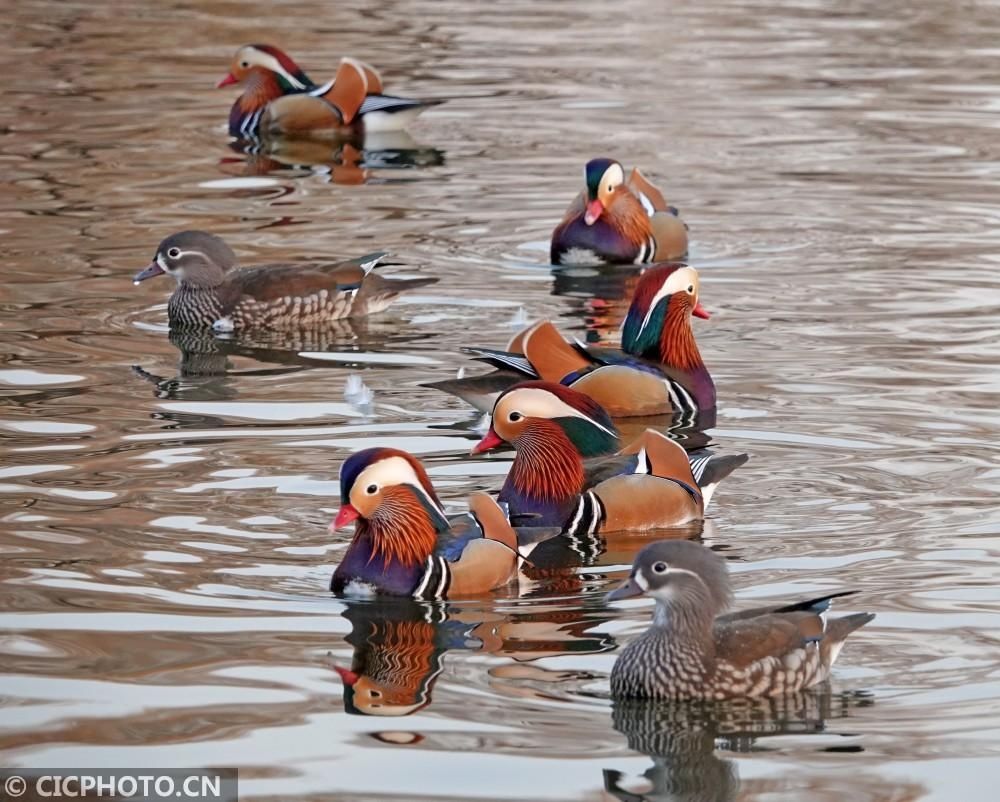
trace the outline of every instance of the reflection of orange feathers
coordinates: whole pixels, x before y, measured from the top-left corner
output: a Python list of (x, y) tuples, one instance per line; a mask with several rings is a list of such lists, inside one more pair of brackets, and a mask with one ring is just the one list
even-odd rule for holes
[(432, 663), (435, 652), (435, 625), (424, 621), (397, 621), (387, 620), (373, 624), (374, 630), (369, 640), (368, 664), (364, 673), (378, 681), (384, 688), (387, 683), (408, 693), (402, 698), (390, 699), (391, 703), (403, 704), (415, 701), (413, 697), (433, 668)]

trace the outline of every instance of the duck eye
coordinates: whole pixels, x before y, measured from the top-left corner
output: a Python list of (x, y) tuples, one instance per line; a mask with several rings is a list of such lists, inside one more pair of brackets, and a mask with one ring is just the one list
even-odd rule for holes
[(523, 415), (519, 412), (513, 411), (508, 415), (508, 420), (513, 423), (517, 422), (522, 419)]
[(241, 67), (245, 69), (249, 67), (250, 66), (248, 61), (242, 61), (240, 65)]
[(661, 561), (655, 563), (652, 567), (654, 572), (658, 574), (662, 574), (666, 572), (668, 568), (667, 564)]
[(366, 493), (369, 495), (374, 495), (378, 490), (377, 484), (370, 484), (366, 489)]
[(175, 247), (168, 249), (167, 253), (168, 257), (172, 259), (176, 259), (180, 257), (181, 253), (179, 249)]
[(687, 287), (687, 291), (690, 295), (694, 293), (694, 288), (693, 284)]
[(607, 186), (607, 190), (609, 193), (613, 191), (614, 189), (614, 185), (609, 183)]

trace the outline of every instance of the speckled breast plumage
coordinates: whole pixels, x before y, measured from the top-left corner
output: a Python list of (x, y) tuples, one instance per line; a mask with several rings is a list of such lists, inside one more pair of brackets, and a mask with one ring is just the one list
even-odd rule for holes
[(212, 327), (220, 331), (231, 331), (239, 329), (266, 328), (272, 330), (296, 330), (314, 328), (334, 321), (384, 310), (392, 300), (392, 294), (381, 294), (364, 297), (355, 289), (340, 292), (322, 289), (307, 295), (288, 295), (266, 300), (258, 300), (251, 296), (245, 296), (227, 310), (216, 290), (197, 290), (181, 287), (172, 296), (168, 309), (171, 324)]
[(679, 642), (664, 631), (651, 630), (631, 643), (621, 654), (613, 669), (610, 680), (612, 693), (616, 698), (647, 698), (663, 700), (695, 699), (720, 700), (735, 697), (755, 697), (780, 695), (799, 691), (825, 679), (829, 668), (824, 662), (819, 642), (811, 642), (781, 657), (769, 656), (753, 661), (742, 667), (707, 656), (700, 644)]

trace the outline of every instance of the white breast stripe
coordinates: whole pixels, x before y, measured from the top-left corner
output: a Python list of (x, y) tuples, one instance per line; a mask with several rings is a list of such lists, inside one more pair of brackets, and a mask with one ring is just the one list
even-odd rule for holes
[(579, 525), (583, 515), (585, 503), (585, 496), (581, 496), (580, 500), (577, 506), (572, 519), (564, 531), (569, 535), (575, 538), (576, 529)]
[(592, 507), (592, 518), (588, 530), (591, 535), (595, 534), (604, 517), (603, 507), (599, 499), (594, 492), (588, 491), (586, 495), (590, 500)]
[(434, 566), (433, 556), (428, 556), (426, 563), (427, 567), (422, 578), (420, 583), (412, 594), (416, 597), (422, 598), (432, 575)]
[(673, 407), (674, 413), (679, 413), (696, 412), (697, 408), (691, 396), (682, 386), (670, 379), (666, 379), (665, 382)]
[(442, 599), (445, 597), (450, 581), (450, 567), (447, 562), (443, 557), (438, 557), (439, 566), (441, 573), (441, 577), (437, 588), (435, 592), (435, 598)]

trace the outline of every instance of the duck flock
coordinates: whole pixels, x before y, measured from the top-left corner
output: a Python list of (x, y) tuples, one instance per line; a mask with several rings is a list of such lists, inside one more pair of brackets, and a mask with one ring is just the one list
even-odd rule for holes
[[(610, 676), (615, 698), (696, 699), (773, 696), (796, 692), (825, 680), (848, 634), (874, 618), (865, 612), (828, 620), (825, 614), (838, 593), (777, 606), (728, 612), (733, 596), (724, 559), (675, 528), (702, 520), (717, 485), (747, 460), (747, 455), (719, 455), (699, 447), (686, 450), (676, 431), (714, 426), (717, 390), (700, 354), (691, 319), (710, 317), (700, 303), (699, 272), (682, 261), (688, 250), (688, 231), (677, 210), (638, 169), (627, 172), (614, 158), (593, 158), (584, 165), (584, 186), (552, 233), (550, 255), (555, 265), (605, 264), (638, 265), (641, 269), (616, 347), (570, 341), (548, 320), (530, 324), (501, 347), (487, 343), (466, 349), (471, 357), (492, 367), (491, 372), (429, 384), (490, 415), (489, 427), (472, 454), (512, 448), (516, 455), (496, 497), (482, 491), (469, 497), (467, 513), (448, 517), (422, 463), (410, 453), (391, 447), (368, 448), (351, 455), (340, 467), (341, 505), (330, 531), (354, 524), (353, 537), (329, 585), (337, 596), (402, 597), (434, 602), (475, 597), (517, 583), (524, 570), (546, 571), (584, 564), (616, 537), (646, 533), (651, 543), (638, 553), (628, 579), (606, 597), (610, 601), (648, 595), (656, 602), (652, 625), (622, 650)], [(397, 279), (379, 274), (385, 252), (337, 262), (240, 266), (238, 256), (218, 237), (204, 231), (182, 231), (164, 239), (135, 283), (166, 273), (177, 282), (167, 308), (171, 328), (232, 333), (316, 330), (333, 321), (378, 313), (404, 291), (434, 282), (436, 278)], [(401, 129), (419, 112), (439, 102), (386, 95), (378, 70), (356, 59), (343, 58), (333, 80), (318, 86), (282, 49), (259, 44), (240, 47), (219, 86), (242, 87), (229, 115), (229, 134), (259, 142), (287, 138), (333, 139)], [(629, 417), (654, 422), (636, 437), (622, 440), (618, 428)]]

